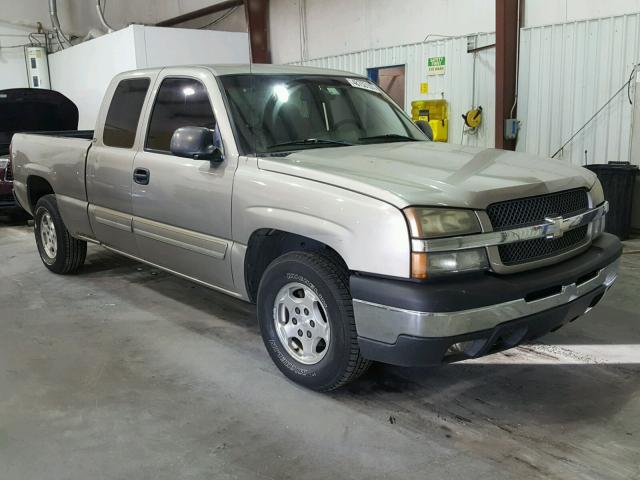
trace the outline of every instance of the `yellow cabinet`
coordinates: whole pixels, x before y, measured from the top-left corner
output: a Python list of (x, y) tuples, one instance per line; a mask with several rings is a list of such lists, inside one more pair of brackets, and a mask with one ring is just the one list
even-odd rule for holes
[(448, 104), (446, 100), (442, 99), (438, 100), (421, 100), (412, 102), (412, 118), (414, 122), (421, 120), (429, 122), (433, 132), (433, 140), (440, 142), (447, 142), (448, 136)]

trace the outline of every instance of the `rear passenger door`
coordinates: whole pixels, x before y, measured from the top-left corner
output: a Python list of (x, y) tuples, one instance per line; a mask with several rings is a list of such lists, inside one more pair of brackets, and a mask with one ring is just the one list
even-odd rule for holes
[(221, 138), (214, 111), (224, 112), (221, 96), (214, 97), (215, 106), (209, 93), (218, 88), (212, 75), (201, 75), (190, 77), (173, 75), (169, 72), (159, 77), (145, 128), (144, 148), (137, 155), (134, 162), (133, 204), (134, 230), (141, 258), (170, 270), (219, 288), (233, 290), (230, 261), (231, 241), (231, 198), (233, 177), (237, 164), (237, 156), (226, 153), (224, 161), (218, 164), (207, 161), (173, 156), (170, 151), (170, 139), (177, 128), (189, 126), (206, 127)]
[(86, 185), (89, 204), (89, 217), (95, 237), (104, 244), (128, 254), (138, 256), (138, 250), (133, 231), (133, 219), (131, 195), (133, 161), (142, 136), (138, 134), (143, 110), (155, 74), (123, 78), (119, 81), (115, 81), (105, 95), (105, 102), (99, 115), (93, 144), (88, 154), (86, 174)]

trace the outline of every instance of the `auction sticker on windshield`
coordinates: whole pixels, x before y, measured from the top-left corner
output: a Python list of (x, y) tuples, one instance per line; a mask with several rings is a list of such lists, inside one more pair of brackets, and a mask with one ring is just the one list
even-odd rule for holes
[(352, 86), (358, 88), (364, 89), (378, 93), (380, 92), (380, 89), (374, 84), (366, 80), (360, 79), (355, 79), (347, 78), (348, 83)]

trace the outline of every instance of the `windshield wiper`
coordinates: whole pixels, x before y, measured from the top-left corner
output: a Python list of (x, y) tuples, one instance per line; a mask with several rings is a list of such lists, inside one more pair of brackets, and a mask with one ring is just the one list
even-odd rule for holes
[(379, 135), (363, 137), (359, 138), (359, 141), (376, 140), (404, 141), (421, 141), (415, 138), (403, 135), (397, 134), (386, 134), (384, 135)]
[(268, 147), (269, 149), (276, 148), (292, 146), (319, 145), (349, 146), (353, 146), (353, 144), (348, 142), (336, 140), (319, 139), (315, 138), (308, 138), (310, 139), (297, 140), (275, 144)]

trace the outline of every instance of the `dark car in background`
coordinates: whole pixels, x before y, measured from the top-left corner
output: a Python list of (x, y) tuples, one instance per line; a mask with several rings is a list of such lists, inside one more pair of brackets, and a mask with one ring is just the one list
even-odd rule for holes
[(58, 130), (76, 130), (78, 125), (78, 110), (75, 104), (64, 95), (54, 90), (19, 88), (14, 89), (0, 90), (0, 214), (26, 214), (16, 202), (13, 195), (13, 175), (10, 156), (10, 144), (13, 134), (19, 132), (30, 132)]

